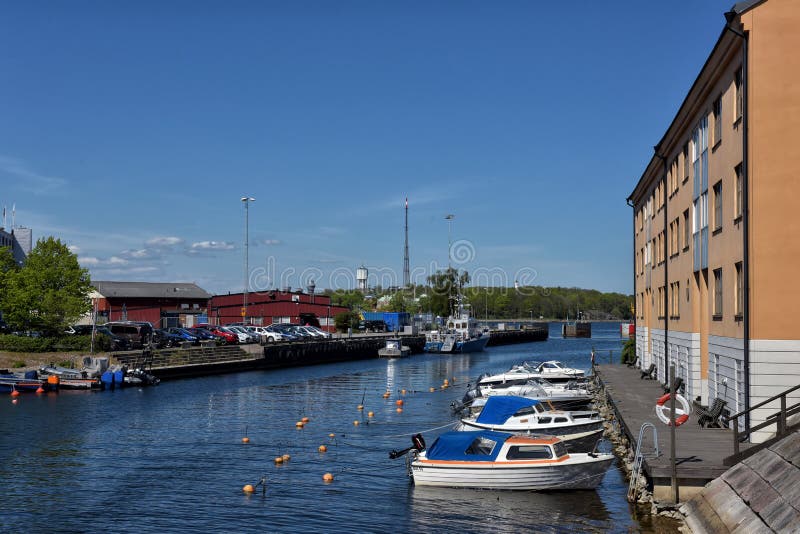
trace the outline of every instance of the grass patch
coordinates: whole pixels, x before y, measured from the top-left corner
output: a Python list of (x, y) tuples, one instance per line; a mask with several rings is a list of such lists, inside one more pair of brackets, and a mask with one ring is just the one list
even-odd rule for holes
[(26, 367), (26, 362), (21, 360), (17, 360), (13, 362), (12, 363), (11, 367), (14, 368), (22, 368)]

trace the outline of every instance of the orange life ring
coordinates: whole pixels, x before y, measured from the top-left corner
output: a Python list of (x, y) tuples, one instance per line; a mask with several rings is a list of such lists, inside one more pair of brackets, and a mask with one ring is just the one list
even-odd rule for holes
[[(685, 398), (679, 394), (675, 394), (675, 402), (681, 406), (675, 408), (675, 425), (676, 427), (681, 425), (688, 421), (691, 410), (691, 406)], [(670, 400), (671, 394), (667, 393), (658, 399), (655, 408), (656, 414), (661, 422), (668, 425), (672, 425), (672, 420), (669, 408), (666, 403)]]

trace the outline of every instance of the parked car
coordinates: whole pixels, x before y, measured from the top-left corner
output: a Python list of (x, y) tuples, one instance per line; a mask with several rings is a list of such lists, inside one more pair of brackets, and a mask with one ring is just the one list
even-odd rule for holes
[(220, 327), (216, 325), (200, 324), (199, 327), (203, 328), (224, 339), (224, 344), (234, 344), (238, 343), (239, 337), (235, 334), (233, 332), (229, 332), (224, 329), (224, 327)]
[(189, 342), (193, 344), (199, 344), (199, 339), (197, 336), (185, 329), (180, 327), (171, 327), (166, 330), (170, 333), (180, 337), (184, 342)]
[(103, 325), (116, 335), (128, 339), (129, 345), (133, 349), (141, 348), (150, 343), (152, 339), (153, 329), (152, 325), (147, 322), (123, 321), (107, 322)]
[(168, 329), (155, 329), (153, 333), (153, 343), (159, 348), (178, 347), (184, 341), (183, 338), (168, 331)]
[(387, 332), (387, 326), (385, 322), (381, 320), (368, 320), (364, 321), (359, 321), (359, 330), (366, 332)]
[(222, 336), (214, 333), (205, 328), (194, 326), (185, 328), (189, 332), (196, 336), (200, 341), (214, 341), (215, 343), (224, 344), (226, 339)]
[(332, 337), (331, 333), (325, 331), (318, 327), (312, 326), (306, 326), (305, 328), (315, 332), (317, 333), (319, 337), (326, 339), (328, 339)]
[[(285, 329), (279, 324), (274, 324), (264, 328), (266, 329), (267, 335), (274, 339), (274, 341), (294, 341), (299, 338), (297, 336), (293, 335)], [(267, 340), (269, 343), (270, 339)]]
[(249, 331), (243, 326), (228, 326), (226, 328), (238, 334), (243, 334), (245, 337), (243, 342), (240, 335), (240, 342), (245, 343), (256, 343), (260, 341), (260, 336), (257, 334)]
[[(117, 335), (107, 328), (103, 326), (97, 326), (95, 329), (95, 336), (103, 336), (107, 338), (109, 342), (109, 349), (113, 351), (121, 351), (130, 349), (130, 344), (127, 338)], [(90, 330), (89, 334), (91, 334)]]

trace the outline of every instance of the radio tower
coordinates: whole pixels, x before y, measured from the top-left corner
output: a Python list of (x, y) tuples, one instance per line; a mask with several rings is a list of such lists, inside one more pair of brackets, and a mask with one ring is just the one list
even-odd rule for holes
[(403, 287), (406, 288), (410, 287), (410, 266), (409, 257), (408, 234), (408, 199), (406, 196), (405, 203), (405, 237), (404, 256), (403, 279)]

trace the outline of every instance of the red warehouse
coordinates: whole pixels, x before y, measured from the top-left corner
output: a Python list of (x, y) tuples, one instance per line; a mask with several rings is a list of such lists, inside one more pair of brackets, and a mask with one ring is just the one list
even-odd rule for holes
[[(274, 323), (316, 324), (317, 320), (319, 324), (324, 330), (333, 331), (334, 316), (350, 310), (346, 307), (331, 305), (331, 300), (329, 296), (310, 293), (278, 291), (247, 293), (246, 315), (249, 324), (258, 325), (268, 325)], [(210, 322), (222, 325), (244, 321), (245, 313), (243, 293), (216, 295), (211, 298), (208, 308)]]

